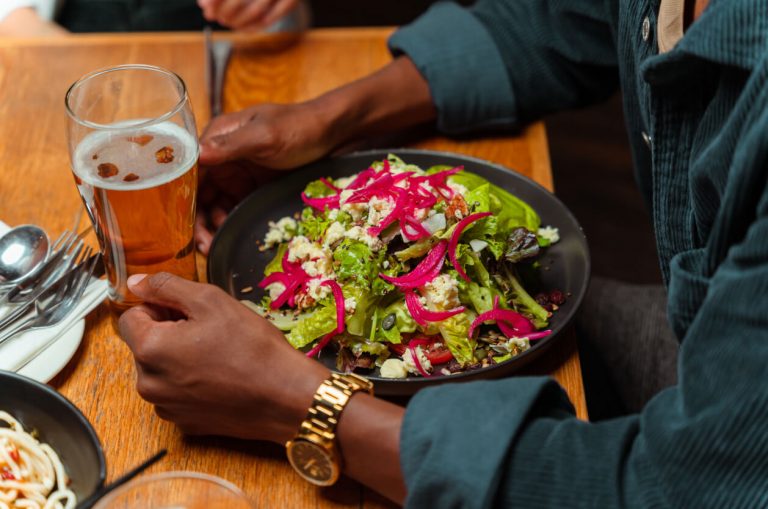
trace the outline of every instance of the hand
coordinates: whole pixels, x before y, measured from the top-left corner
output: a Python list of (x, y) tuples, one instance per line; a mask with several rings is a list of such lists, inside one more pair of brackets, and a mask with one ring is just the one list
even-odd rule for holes
[(230, 28), (238, 30), (256, 30), (266, 28), (273, 24), (297, 5), (298, 0), (198, 0), (198, 4), (203, 11), (204, 17), (210, 21), (215, 21)]
[(287, 105), (265, 104), (215, 118), (207, 127), (201, 138), (200, 166), (216, 166), (201, 169), (198, 215), (195, 232), (198, 248), (203, 254), (207, 254), (213, 237), (211, 229), (217, 229), (227, 216), (228, 212), (254, 189), (280, 173), (271, 169), (285, 170), (300, 166), (328, 154), (336, 144), (331, 123), (319, 105), (309, 103)]
[(57, 24), (46, 20), (40, 17), (35, 9), (30, 7), (21, 7), (10, 12), (0, 23), (0, 36), (59, 36), (68, 34), (68, 31)]
[(150, 276), (131, 276), (128, 288), (146, 303), (126, 311), (119, 320), (120, 334), (134, 354), (137, 370), (137, 389), (142, 398), (155, 405), (158, 416), (177, 424), (185, 433), (199, 435), (221, 435), (283, 442), (293, 435), (306, 415), (316, 389), (329, 374), (327, 369), (292, 348), (278, 329), (215, 286), (188, 281), (166, 273)]

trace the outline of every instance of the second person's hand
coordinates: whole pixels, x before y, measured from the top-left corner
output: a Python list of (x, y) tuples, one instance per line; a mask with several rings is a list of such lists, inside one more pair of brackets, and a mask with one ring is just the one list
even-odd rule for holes
[(267, 28), (285, 15), (298, 4), (298, 0), (198, 0), (198, 4), (202, 10), (205, 18), (210, 21), (215, 21), (227, 27), (238, 30), (255, 30)]
[(221, 225), (230, 210), (254, 189), (275, 177), (280, 171), (295, 168), (325, 156), (333, 149), (337, 141), (333, 136), (334, 130), (330, 119), (317, 104), (310, 102), (297, 104), (264, 104), (214, 118), (201, 137), (201, 151), (200, 156), (201, 170), (198, 215), (195, 228), (196, 242), (200, 251), (207, 255), (213, 236), (213, 231)]

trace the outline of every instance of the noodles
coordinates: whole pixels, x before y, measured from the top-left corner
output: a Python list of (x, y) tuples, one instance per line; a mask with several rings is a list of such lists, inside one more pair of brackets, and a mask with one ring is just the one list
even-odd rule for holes
[(77, 501), (73, 492), (67, 488), (69, 480), (63, 466), (56, 453), (49, 445), (40, 443), (29, 433), (25, 431), (19, 422), (6, 412), (0, 411), (0, 426), (5, 422), (9, 427), (0, 428), (0, 509), (73, 509)]

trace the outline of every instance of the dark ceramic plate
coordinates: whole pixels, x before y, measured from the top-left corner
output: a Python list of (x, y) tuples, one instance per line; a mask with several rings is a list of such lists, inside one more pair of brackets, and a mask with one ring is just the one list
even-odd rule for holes
[[(543, 224), (558, 227), (561, 240), (546, 250), (540, 260), (543, 268), (540, 272), (542, 289), (558, 289), (569, 294), (567, 302), (554, 314), (550, 323), (553, 334), (539, 341), (527, 351), (505, 363), (448, 377), (389, 379), (378, 377), (378, 369), (366, 374), (374, 382), (378, 395), (410, 395), (425, 386), (440, 382), (498, 377), (512, 373), (540, 355), (561, 337), (561, 332), (571, 321), (585, 293), (589, 279), (590, 261), (586, 239), (579, 224), (570, 212), (553, 194), (529, 179), (504, 167), (473, 158), (455, 154), (413, 149), (397, 149), (360, 152), (315, 163), (255, 191), (232, 212), (215, 237), (208, 260), (208, 280), (224, 289), (238, 299), (249, 299), (259, 303), (264, 293), (256, 288), (266, 265), (274, 256), (274, 251), (260, 252), (256, 244), (257, 240), (263, 239), (268, 229), (268, 221), (275, 220), (301, 210), (304, 206), (299, 197), (307, 183), (322, 176), (337, 178), (360, 172), (376, 160), (381, 160), (389, 153), (395, 153), (406, 162), (425, 168), (440, 164), (456, 166), (463, 165), (466, 170), (477, 174), (526, 201), (540, 214)], [(322, 354), (319, 360), (331, 369), (335, 368), (335, 354), (330, 351)], [(242, 294), (241, 289), (253, 286), (254, 291)]]
[(48, 386), (14, 373), (0, 370), (0, 409), (9, 413), (20, 422), (28, 430), (37, 430), (41, 442), (49, 444), (57, 453), (71, 481), (70, 488), (77, 497), (78, 501), (84, 500), (103, 484), (106, 474), (106, 463), (98, 437), (90, 424), (80, 411), (68, 400)]

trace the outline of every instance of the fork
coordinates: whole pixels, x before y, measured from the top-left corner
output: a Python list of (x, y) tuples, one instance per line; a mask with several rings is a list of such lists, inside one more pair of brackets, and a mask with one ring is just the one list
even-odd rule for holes
[(62, 321), (78, 304), (89, 282), (101, 255), (94, 256), (89, 259), (91, 248), (86, 248), (85, 261), (79, 264), (66, 275), (58, 286), (50, 289), (50, 295), (45, 295), (34, 302), (34, 311), (26, 318), (17, 322), (9, 329), (0, 334), (0, 344), (19, 333), (55, 325)]
[(73, 267), (82, 264), (90, 254), (91, 249), (87, 248), (83, 251), (84, 247), (81, 240), (74, 251), (62, 262), (60, 267), (56, 267), (54, 274), (47, 275), (45, 281), (41, 284), (37, 285), (33, 290), (26, 294), (21, 302), (14, 302), (19, 306), (0, 320), (0, 331), (9, 326), (20, 319), (32, 309), (37, 298), (48, 297), (55, 289), (60, 288), (62, 282)]

